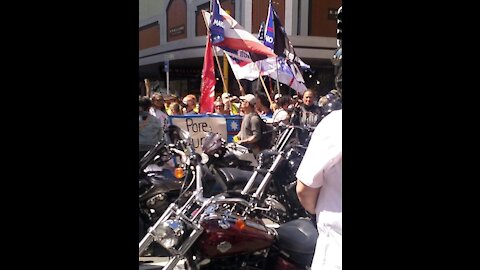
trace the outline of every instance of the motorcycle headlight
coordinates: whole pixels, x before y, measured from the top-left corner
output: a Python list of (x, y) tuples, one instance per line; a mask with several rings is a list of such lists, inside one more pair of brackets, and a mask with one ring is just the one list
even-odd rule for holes
[(160, 225), (155, 231), (155, 241), (157, 242), (166, 248), (169, 249), (175, 246), (178, 242), (180, 237), (184, 234), (183, 223), (179, 220), (167, 220)]

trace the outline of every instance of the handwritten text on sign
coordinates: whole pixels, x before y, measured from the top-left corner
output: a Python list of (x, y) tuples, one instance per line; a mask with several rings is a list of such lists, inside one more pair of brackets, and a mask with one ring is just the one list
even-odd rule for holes
[[(227, 128), (226, 124), (227, 122), (225, 117), (216, 115), (190, 115), (186, 116), (169, 116), (171, 124), (175, 125), (184, 130), (190, 133), (190, 137), (192, 138), (192, 143), (195, 149), (198, 153), (202, 153), (201, 147), (202, 143), (208, 132), (212, 132), (220, 134), (223, 139), (227, 140)], [(240, 130), (240, 126), (238, 125), (233, 128), (238, 129), (237, 132)], [(228, 130), (233, 129), (230, 126)]]

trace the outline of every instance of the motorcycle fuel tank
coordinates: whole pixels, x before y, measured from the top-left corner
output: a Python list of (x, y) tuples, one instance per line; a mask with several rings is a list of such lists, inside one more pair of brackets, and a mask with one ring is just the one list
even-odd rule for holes
[(235, 218), (214, 217), (203, 221), (201, 225), (205, 230), (198, 242), (198, 247), (204, 256), (210, 258), (215, 258), (236, 255), (258, 251), (269, 247), (273, 244), (274, 236), (265, 226), (262, 221), (246, 220)]

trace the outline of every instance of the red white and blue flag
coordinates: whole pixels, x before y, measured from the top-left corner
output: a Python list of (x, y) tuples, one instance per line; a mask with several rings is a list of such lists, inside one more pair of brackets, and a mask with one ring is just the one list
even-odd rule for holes
[(306, 89), (305, 82), (298, 65), (309, 68), (295, 53), (292, 45), (287, 36), (278, 16), (275, 11), (270, 0), (269, 5), (266, 23), (263, 30), (258, 31), (262, 35), (261, 39), (265, 45), (271, 49), (278, 56), (274, 62), (271, 58), (260, 61), (261, 65), (262, 75), (266, 75), (287, 85), (298, 92), (303, 93)]
[[(264, 30), (262, 39), (264, 44), (268, 47), (273, 51), (274, 51), (274, 47), (275, 43), (274, 40), (275, 36), (275, 32), (274, 27), (275, 27), (274, 20), (274, 11), (272, 7), (271, 1), (269, 1), (269, 6), (266, 23)], [(283, 51), (279, 52), (283, 54)], [(276, 55), (280, 56), (279, 54)]]
[(219, 0), (212, 0), (213, 2), (209, 28), (211, 33), (212, 45), (219, 47), (225, 50), (226, 49), (242, 51), (249, 53), (250, 58), (253, 62), (270, 57), (276, 56), (274, 52), (263, 44), (257, 38), (247, 31), (234, 19), (222, 9), (219, 3)]

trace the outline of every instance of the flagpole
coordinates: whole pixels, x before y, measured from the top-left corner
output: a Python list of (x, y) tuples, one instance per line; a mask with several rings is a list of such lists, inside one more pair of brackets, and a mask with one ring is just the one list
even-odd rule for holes
[(264, 81), (262, 75), (261, 77), (261, 72), (260, 68), (259, 68), (257, 63), (255, 63), (255, 66), (258, 70), (259, 74), (259, 78), (261, 82), (265, 92), (266, 93), (268, 98), (271, 104), (273, 102), (267, 89)]
[(234, 75), (237, 82), (239, 86), (239, 90), (240, 90), (242, 96), (244, 96), (246, 94), (245, 91), (238, 78)]
[[(244, 89), (239, 80), (235, 75), (234, 73), (234, 76), (239, 86), (239, 89), (242, 96), (246, 96), (244, 95), (246, 94)], [(224, 55), (227, 56), (227, 55), (224, 50)]]
[(223, 74), (218, 57), (217, 52), (216, 53), (216, 46), (212, 45), (214, 47), (215, 47), (214, 49), (213, 49), (216, 60), (217, 65), (219, 70), (219, 72), (221, 76), (224, 87), (224, 91), (222, 92), (227, 93), (228, 93), (228, 89), (226, 84), (225, 81)]
[(272, 84), (270, 76), (269, 78), (269, 93), (273, 93), (272, 88)]
[(264, 81), (261, 75), (260, 77), (259, 77), (261, 81), (265, 91), (270, 102), (270, 103), (274, 103), (273, 102), (267, 89)]
[(238, 83), (241, 94), (243, 96), (246, 94), (244, 89), (237, 77), (235, 76), (237, 83)]
[(277, 69), (276, 67), (277, 77), (276, 82), (277, 90), (277, 94), (280, 94), (279, 76), (278, 71), (279, 67), (278, 62), (278, 57), (276, 57), (276, 65)]
[[(260, 81), (262, 81), (262, 84), (265, 88), (264, 84), (265, 86), (261, 73), (261, 68), (260, 68), (257, 66), (261, 63), (256, 62), (255, 65), (255, 66), (258, 70), (259, 76), (258, 76)], [(259, 87), (260, 89), (259, 84), (257, 80), (256, 89), (258, 93)], [(267, 89), (264, 89), (267, 94), (269, 100), (271, 103), (271, 100), (269, 94), (267, 93)]]
[[(245, 94), (245, 93), (244, 89), (236, 75), (234, 71), (233, 73), (235, 78), (239, 86), (240, 92), (243, 97)], [(233, 61), (229, 55), (224, 51), (224, 56), (226, 60), (227, 58), (227, 62), (229, 62)], [(232, 69), (233, 71), (233, 68)]]
[[(225, 83), (225, 82), (221, 66), (220, 65), (220, 64), (216, 50), (216, 46), (212, 45), (213, 48), (214, 46), (213, 50), (218, 68), (219, 72), (221, 76), (224, 87), (224, 93), (227, 93), (228, 91), (228, 89)], [(202, 10), (202, 14), (206, 28), (207, 32), (207, 37), (209, 37), (209, 33), (210, 33), (209, 29), (209, 25), (208, 25), (204, 12), (206, 11)]]

